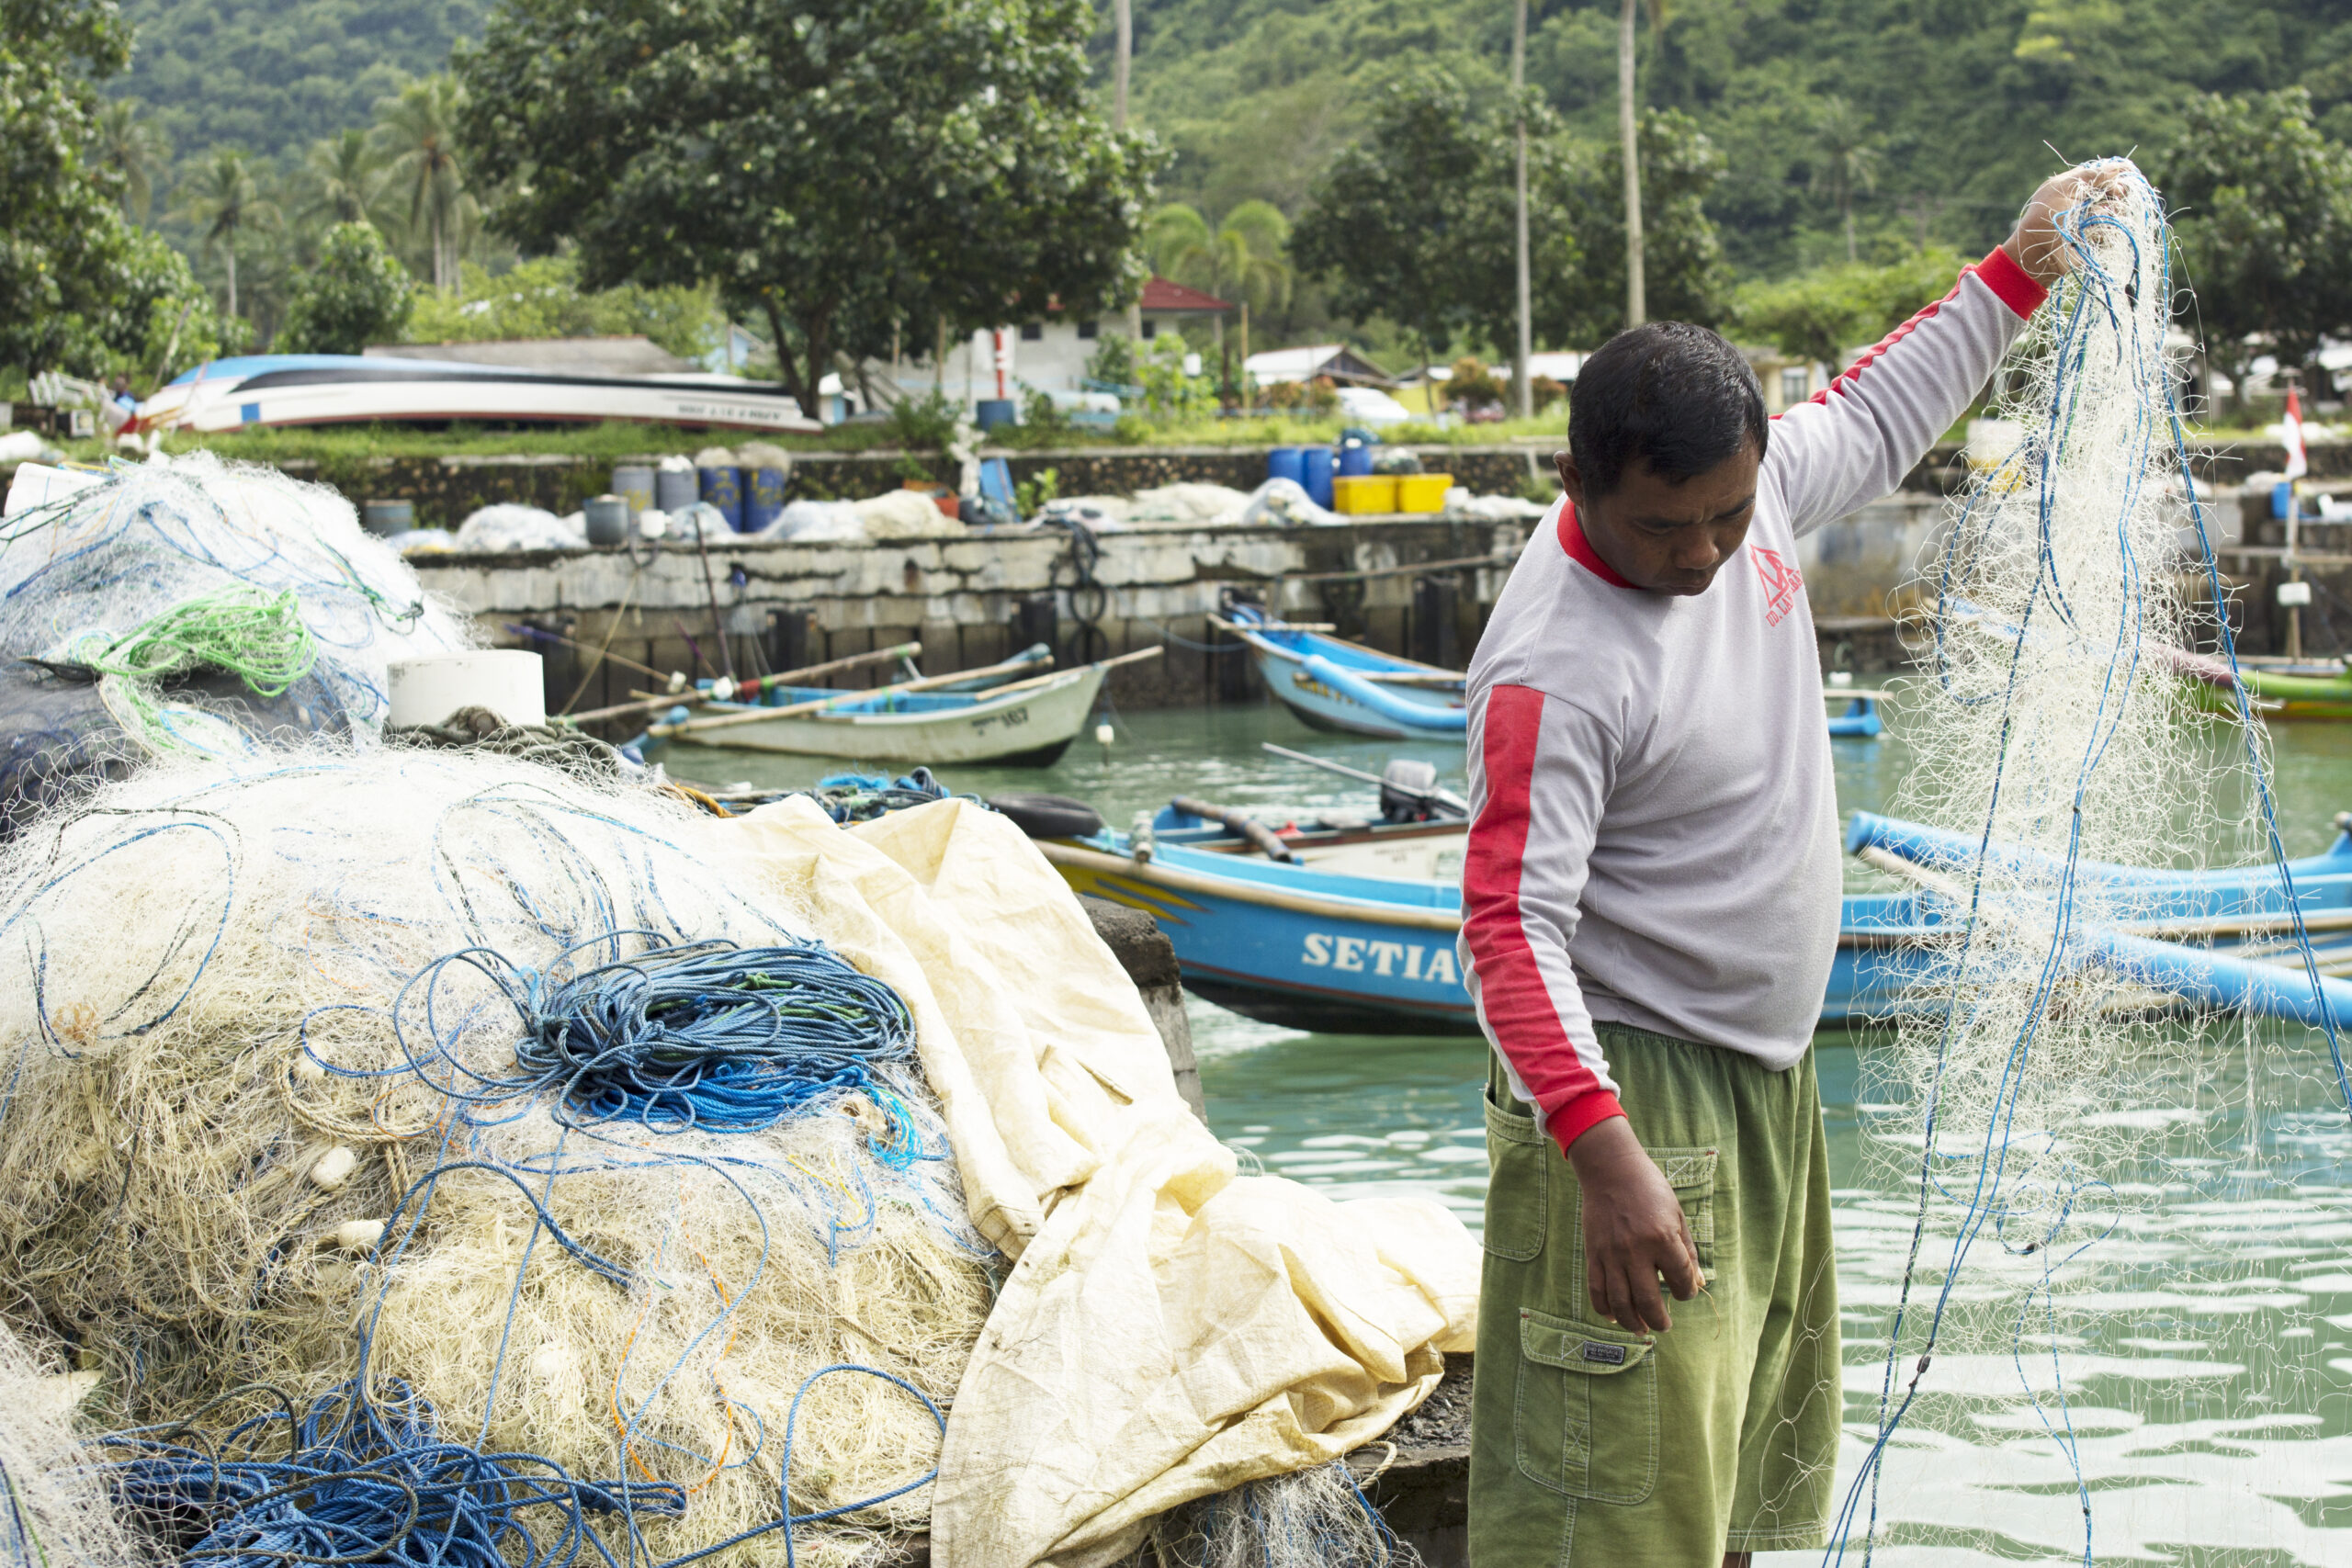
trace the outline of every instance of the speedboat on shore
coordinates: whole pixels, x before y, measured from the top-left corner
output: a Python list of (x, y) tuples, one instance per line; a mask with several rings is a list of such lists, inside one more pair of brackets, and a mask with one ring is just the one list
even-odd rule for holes
[(263, 355), (210, 361), (182, 375), (142, 403), (125, 429), (131, 434), (179, 428), (202, 432), (356, 423), (574, 423), (618, 421), (804, 434), (822, 430), (781, 387), (719, 375), (695, 374), (619, 377), (540, 371), (481, 364), (323, 355)]

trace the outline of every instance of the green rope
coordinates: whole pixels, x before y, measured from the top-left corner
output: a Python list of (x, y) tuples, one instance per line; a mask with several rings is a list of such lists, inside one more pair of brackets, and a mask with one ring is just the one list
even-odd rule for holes
[(312, 670), (320, 658), (316, 639), (301, 616), (300, 596), (290, 590), (273, 594), (240, 583), (182, 601), (120, 637), (97, 630), (69, 639), (64, 657), (96, 674), (106, 706), (128, 735), (150, 751), (215, 750), (229, 737), (217, 720), (190, 709), (169, 707), (162, 698), (161, 683), (188, 671), (211, 667), (233, 675), (259, 697), (277, 698)]
[(301, 617), (299, 596), (291, 590), (274, 594), (242, 586), (233, 586), (183, 601), (104, 648), (83, 654), (77, 660), (102, 676), (114, 676), (153, 684), (195, 668), (216, 668), (237, 676), (256, 694), (272, 699), (281, 695), (315, 666), (319, 656), (315, 638)]

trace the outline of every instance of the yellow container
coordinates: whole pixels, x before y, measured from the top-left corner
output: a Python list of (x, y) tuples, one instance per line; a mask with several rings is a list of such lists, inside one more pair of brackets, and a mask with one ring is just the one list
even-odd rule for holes
[(1399, 476), (1396, 480), (1398, 492), (1395, 510), (1405, 513), (1438, 513), (1443, 510), (1445, 494), (1453, 483), (1453, 476), (1445, 473), (1425, 474)]
[(1398, 476), (1370, 475), (1366, 476), (1338, 476), (1333, 479), (1334, 510), (1340, 513), (1353, 514), (1388, 513), (1398, 511)]

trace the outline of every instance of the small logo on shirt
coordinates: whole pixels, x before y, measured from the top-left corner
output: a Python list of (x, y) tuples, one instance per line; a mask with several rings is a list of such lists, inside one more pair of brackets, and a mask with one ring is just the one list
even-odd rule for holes
[(1587, 1340), (1582, 1347), (1582, 1358), (1589, 1362), (1622, 1365), (1627, 1360), (1627, 1352), (1624, 1347), (1613, 1344)]
[(1759, 547), (1750, 547), (1750, 554), (1767, 595), (1767, 626), (1775, 626), (1782, 620), (1804, 588), (1803, 580), (1796, 568), (1776, 551)]

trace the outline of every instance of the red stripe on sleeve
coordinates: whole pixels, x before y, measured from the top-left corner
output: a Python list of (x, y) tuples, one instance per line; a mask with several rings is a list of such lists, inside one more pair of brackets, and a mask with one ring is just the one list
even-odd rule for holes
[(1563, 1150), (1598, 1121), (1624, 1114), (1615, 1096), (1599, 1084), (1559, 1021), (1524, 929), (1520, 904), (1524, 859), (1531, 829), (1532, 778), (1546, 698), (1541, 692), (1522, 686), (1498, 685), (1487, 695), (1481, 739), (1487, 798), (1468, 834), (1464, 881), (1465, 917), (1463, 932), (1477, 973), (1482, 1010), (1498, 1044), (1546, 1115), (1548, 1128)]
[(2048, 289), (2032, 277), (2004, 248), (1996, 247), (1973, 268), (1980, 279), (2020, 319), (2030, 317), (2047, 298)]

